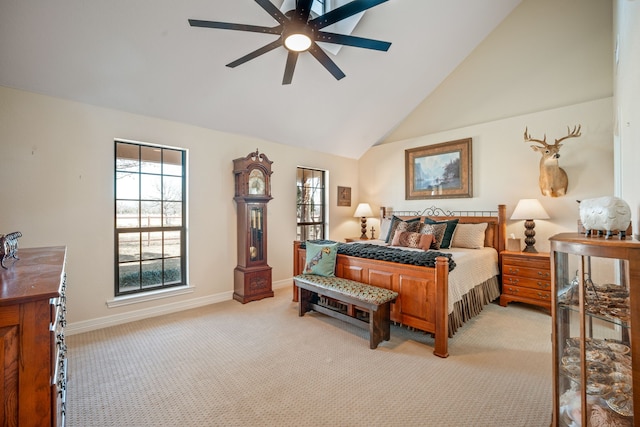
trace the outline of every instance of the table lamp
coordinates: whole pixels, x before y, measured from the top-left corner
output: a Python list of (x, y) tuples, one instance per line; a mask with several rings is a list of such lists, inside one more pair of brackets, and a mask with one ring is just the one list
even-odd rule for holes
[(535, 233), (534, 229), (535, 225), (534, 219), (549, 219), (549, 216), (541, 204), (537, 199), (521, 199), (518, 203), (510, 219), (513, 220), (525, 220), (524, 227), (525, 225), (525, 241), (526, 245), (522, 252), (536, 253), (538, 252), (535, 248)]
[(367, 217), (373, 216), (372, 209), (368, 203), (360, 203), (357, 207), (353, 217), (361, 217), (361, 234), (360, 239), (364, 240), (368, 239), (366, 232), (367, 232)]

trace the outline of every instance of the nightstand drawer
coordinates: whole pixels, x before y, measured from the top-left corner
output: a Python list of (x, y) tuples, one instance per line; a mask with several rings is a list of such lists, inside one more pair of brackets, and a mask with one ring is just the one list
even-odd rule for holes
[(550, 261), (549, 257), (543, 255), (531, 256), (523, 256), (525, 255), (518, 256), (506, 254), (507, 255), (503, 255), (503, 259), (502, 261), (503, 265), (510, 265), (545, 270), (550, 270)]
[(547, 291), (550, 291), (551, 287), (551, 281), (547, 279), (533, 279), (519, 276), (515, 276), (505, 275), (502, 282), (504, 286), (517, 286), (530, 288)]
[(511, 295), (526, 299), (531, 299), (535, 300), (544, 301), (550, 303), (551, 299), (551, 292), (515, 286), (508, 286), (503, 286), (502, 294)]
[(510, 275), (535, 279), (540, 279), (548, 281), (552, 280), (551, 279), (549, 265), (546, 266), (546, 268), (535, 268), (525, 267), (518, 265), (513, 265), (503, 264), (503, 269), (502, 274), (506, 276), (506, 275)]

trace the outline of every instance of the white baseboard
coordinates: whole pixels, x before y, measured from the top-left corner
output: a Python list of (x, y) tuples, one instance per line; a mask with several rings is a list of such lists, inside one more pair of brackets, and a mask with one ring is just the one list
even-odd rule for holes
[[(162, 304), (152, 307), (103, 317), (79, 322), (68, 323), (65, 329), (65, 335), (72, 335), (118, 325), (138, 320), (172, 313), (217, 303), (233, 299), (233, 290), (221, 293), (172, 303)], [(292, 285), (292, 278), (283, 280), (272, 283), (272, 289), (277, 289), (284, 288)]]

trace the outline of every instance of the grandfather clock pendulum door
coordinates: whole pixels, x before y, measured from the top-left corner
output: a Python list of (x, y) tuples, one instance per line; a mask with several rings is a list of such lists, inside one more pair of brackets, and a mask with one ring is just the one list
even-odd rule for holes
[(235, 199), (237, 206), (238, 265), (234, 270), (234, 291), (233, 298), (244, 303), (269, 297), (273, 297), (271, 268), (267, 263), (267, 203), (272, 199), (271, 192), (271, 162), (265, 154), (259, 154), (257, 149), (245, 157), (234, 160), (235, 191)]

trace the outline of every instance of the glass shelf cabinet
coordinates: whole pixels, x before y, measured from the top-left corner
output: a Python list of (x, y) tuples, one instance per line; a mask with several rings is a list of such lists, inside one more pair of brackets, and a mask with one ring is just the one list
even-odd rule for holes
[(552, 303), (553, 377), (553, 426), (629, 426), (640, 425), (640, 293), (640, 242), (629, 238), (621, 240), (615, 236), (610, 239), (573, 233), (562, 233), (551, 238)]

